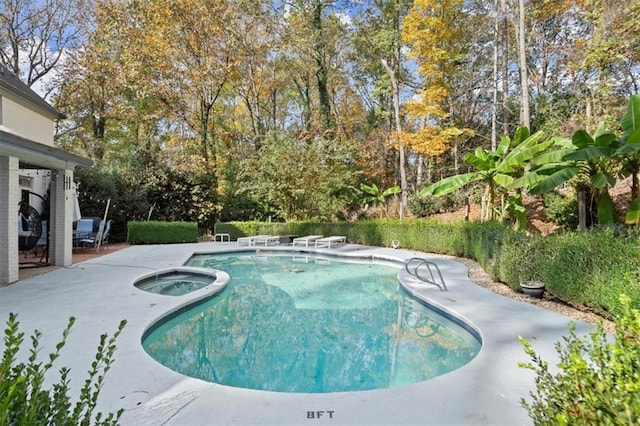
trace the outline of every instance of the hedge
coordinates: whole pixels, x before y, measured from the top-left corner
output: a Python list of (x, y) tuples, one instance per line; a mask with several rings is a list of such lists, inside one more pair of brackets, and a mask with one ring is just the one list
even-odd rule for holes
[(198, 242), (198, 229), (197, 222), (174, 222), (152, 221), (130, 221), (127, 225), (127, 241), (131, 244), (158, 244)]
[(346, 223), (292, 222), (286, 223), (242, 222), (217, 223), (215, 233), (228, 233), (233, 240), (243, 236), (264, 234), (275, 235), (346, 235), (348, 242), (379, 246), (391, 246), (391, 241), (399, 241), (402, 248), (475, 259), (494, 279), (504, 283), (515, 289), (519, 289), (519, 282), (526, 280), (540, 280), (546, 283), (547, 290), (556, 297), (572, 305), (589, 308), (606, 317), (620, 312), (619, 295), (626, 294), (632, 300), (632, 306), (640, 307), (640, 262), (638, 233), (607, 228), (585, 232), (571, 232), (547, 236), (523, 234), (497, 222), (461, 222), (444, 224), (426, 219), (398, 220), (383, 219)]

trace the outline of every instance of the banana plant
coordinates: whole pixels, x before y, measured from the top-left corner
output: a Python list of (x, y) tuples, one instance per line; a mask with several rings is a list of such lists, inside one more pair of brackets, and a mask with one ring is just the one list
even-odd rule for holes
[(547, 157), (534, 160), (532, 164), (541, 166), (513, 185), (523, 185), (531, 187), (531, 193), (535, 195), (547, 192), (571, 180), (575, 183), (579, 198), (582, 202), (579, 214), (581, 228), (587, 227), (587, 218), (593, 216), (593, 210), (597, 210), (597, 219), (600, 224), (612, 223), (616, 220), (613, 204), (608, 189), (616, 184), (616, 176), (632, 176), (632, 200), (625, 220), (627, 224), (640, 224), (640, 199), (638, 195), (638, 173), (640, 173), (640, 96), (634, 94), (629, 100), (627, 110), (621, 121), (623, 136), (619, 138), (601, 124), (593, 135), (583, 130), (576, 131), (570, 142), (554, 152), (547, 153)]
[(362, 199), (362, 204), (370, 204), (375, 205), (384, 203), (387, 197), (393, 195), (397, 194), (402, 192), (400, 187), (396, 185), (388, 188), (383, 191), (374, 183), (370, 184), (372, 185), (361, 184), (360, 188), (366, 194)]
[[(479, 147), (472, 153), (466, 153), (465, 162), (474, 167), (475, 171), (448, 177), (423, 189), (421, 194), (440, 196), (453, 192), (473, 182), (482, 181), (485, 185), (485, 202), (483, 202), (481, 216), (485, 220), (494, 220), (501, 209), (496, 208), (498, 196), (507, 193), (512, 189), (510, 185), (515, 181), (523, 176), (530, 161), (552, 146), (554, 140), (546, 140), (544, 135), (541, 131), (531, 135), (527, 127), (522, 126), (516, 130), (513, 140), (505, 136), (495, 150), (489, 150)], [(516, 219), (521, 229), (526, 223), (526, 218), (520, 195), (520, 189), (516, 189), (516, 194), (508, 198), (506, 210), (516, 213)]]
[(571, 180), (575, 183), (580, 203), (579, 215), (581, 228), (587, 228), (589, 218), (593, 216), (594, 210), (597, 214), (598, 222), (602, 224), (615, 222), (614, 208), (607, 188), (615, 186), (616, 180), (614, 172), (616, 166), (614, 155), (619, 146), (618, 137), (601, 123), (593, 135), (584, 130), (577, 130), (572, 137), (571, 144), (558, 150), (553, 158), (560, 159), (555, 163), (547, 163), (545, 168), (533, 171), (541, 178), (531, 189), (530, 194), (537, 195), (550, 191)]
[(622, 177), (632, 176), (631, 201), (625, 219), (626, 224), (639, 226), (640, 222), (640, 204), (638, 174), (640, 173), (640, 95), (632, 95), (628, 102), (627, 110), (621, 121), (621, 125), (623, 134), (620, 140), (619, 147), (615, 152), (615, 156), (620, 159), (622, 166)]

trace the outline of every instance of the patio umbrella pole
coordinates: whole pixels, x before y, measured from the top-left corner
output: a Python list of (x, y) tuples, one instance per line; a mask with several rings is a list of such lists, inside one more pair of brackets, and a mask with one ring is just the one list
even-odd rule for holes
[(100, 237), (96, 246), (96, 252), (100, 250), (102, 243), (103, 238), (103, 234), (110, 204), (110, 199), (108, 199), (104, 214), (103, 219), (100, 225), (99, 234)]

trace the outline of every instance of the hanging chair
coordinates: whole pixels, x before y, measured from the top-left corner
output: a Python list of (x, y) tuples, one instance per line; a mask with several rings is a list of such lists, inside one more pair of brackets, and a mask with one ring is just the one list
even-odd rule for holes
[(18, 223), (19, 245), (19, 251), (27, 251), (33, 249), (40, 238), (42, 234), (42, 223), (40, 215), (36, 209), (28, 204), (21, 202), (19, 206), (19, 219)]

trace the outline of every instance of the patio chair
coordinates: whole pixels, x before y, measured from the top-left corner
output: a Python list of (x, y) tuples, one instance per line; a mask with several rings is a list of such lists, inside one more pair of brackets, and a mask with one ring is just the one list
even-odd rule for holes
[(323, 235), (306, 235), (308, 236), (294, 238), (292, 244), (294, 246), (303, 246), (308, 247), (311, 243), (315, 243), (316, 240), (323, 238)]
[(100, 244), (101, 248), (108, 247), (109, 243), (109, 239), (111, 226), (112, 224), (112, 220), (107, 220), (102, 235), (102, 240)]
[(33, 254), (38, 257), (38, 253), (41, 253), (40, 260), (41, 262), (47, 253), (48, 249), (48, 245), (47, 241), (48, 235), (48, 221), (44, 220), (41, 223), (41, 227), (42, 231), (40, 237), (36, 243), (33, 249)]
[(268, 235), (256, 235), (258, 236), (238, 237), (236, 241), (238, 245), (242, 245), (246, 243), (249, 246), (253, 246), (256, 239), (260, 239), (271, 238), (274, 236)]
[(278, 236), (259, 236), (254, 238), (252, 242), (254, 246), (260, 245), (264, 245), (265, 247), (271, 245), (276, 245), (280, 244), (280, 237)]
[(334, 245), (338, 244), (342, 244), (346, 243), (346, 236), (331, 236), (329, 237), (321, 238), (316, 240), (315, 243), (315, 247), (318, 248), (323, 247), (330, 248)]
[(96, 232), (95, 222), (94, 218), (82, 218), (77, 221), (76, 228), (74, 231), (73, 236), (74, 247), (82, 248), (93, 247), (96, 245), (102, 235), (100, 226), (98, 226)]
[(110, 233), (111, 226), (112, 220), (108, 220), (104, 225), (100, 224), (98, 231), (93, 236), (89, 238), (81, 239), (81, 244), (85, 247), (93, 247), (97, 249), (95, 250), (102, 249), (108, 245), (108, 241)]

